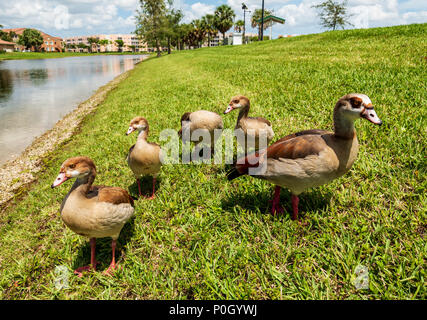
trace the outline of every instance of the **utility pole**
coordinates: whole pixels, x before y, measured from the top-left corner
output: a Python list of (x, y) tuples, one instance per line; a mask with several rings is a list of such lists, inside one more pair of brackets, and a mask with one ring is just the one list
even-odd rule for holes
[(244, 19), (243, 34), (243, 44), (246, 44), (245, 35), (245, 24), (246, 26), (245, 17), (245, 13), (248, 12), (252, 12), (248, 10), (247, 11), (248, 7), (244, 4), (246, 3), (242, 3), (242, 9), (244, 12)]
[(261, 41), (263, 41), (263, 37), (264, 21), (264, 0), (262, 0), (262, 11), (261, 26)]

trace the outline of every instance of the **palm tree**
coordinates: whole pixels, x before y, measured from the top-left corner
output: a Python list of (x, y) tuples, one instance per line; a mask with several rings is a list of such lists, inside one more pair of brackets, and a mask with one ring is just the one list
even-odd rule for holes
[(208, 37), (208, 46), (210, 47), (211, 42), (211, 38), (216, 36), (215, 35), (218, 33), (218, 29), (215, 26), (215, 16), (210, 14), (208, 14), (201, 18)]
[[(259, 38), (260, 40), (261, 30), (261, 22), (256, 22), (259, 20), (261, 20), (262, 16), (262, 9), (256, 9), (252, 15), (251, 20), (251, 24), (252, 28), (258, 28), (258, 32)], [(264, 12), (264, 17), (266, 17), (273, 14), (273, 12), (274, 11), (265, 9)], [(264, 23), (263, 29), (266, 30), (270, 25), (271, 24)]]
[(95, 47), (97, 51), (97, 46), (99, 43), (99, 39), (94, 37), (90, 37), (88, 38), (87, 39), (87, 40), (89, 44), (89, 49), (92, 54), (93, 50), (93, 47)]
[(180, 31), (182, 42), (188, 46), (188, 48), (189, 50), (191, 46), (194, 46), (194, 26), (191, 24), (181, 24), (180, 27)]
[(230, 6), (226, 5), (222, 5), (218, 7), (217, 7), (215, 11), (215, 27), (222, 33), (223, 37), (223, 44), (225, 44), (225, 32), (226, 32), (233, 26), (233, 22), (235, 15), (234, 11), (233, 10)]
[(115, 43), (119, 50), (119, 52), (122, 52), (122, 48), (124, 45), (124, 41), (120, 39), (116, 40), (115, 39)]
[(83, 52), (85, 51), (83, 50), (88, 50), (89, 48), (89, 46), (84, 44), (84, 43), (81, 42), (77, 44), (77, 48), (82, 49), (78, 51)]
[(196, 45), (196, 46), (200, 48), (203, 41), (205, 39), (206, 33), (205, 25), (203, 23), (201, 19), (195, 19), (197, 20), (193, 20), (191, 23), (193, 27), (192, 34), (193, 40)]
[(239, 20), (234, 24), (234, 28), (236, 32), (241, 33), (243, 29), (244, 23), (244, 21), (243, 20)]
[(106, 45), (110, 44), (110, 41), (106, 39), (101, 39), (103, 40), (99, 40), (98, 44), (103, 47), (108, 46)]

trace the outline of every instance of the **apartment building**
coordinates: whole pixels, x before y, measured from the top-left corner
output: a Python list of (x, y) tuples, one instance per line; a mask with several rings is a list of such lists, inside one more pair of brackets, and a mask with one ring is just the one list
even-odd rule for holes
[[(222, 45), (223, 41), (223, 34), (218, 32), (218, 34), (210, 40), (210, 46), (213, 47), (220, 45)], [(233, 32), (227, 32), (229, 33), (225, 33), (226, 43), (227, 44), (232, 44), (233, 42)], [(249, 39), (255, 36), (258, 36), (258, 34), (245, 32), (246, 43), (249, 43), (250, 41)], [(208, 44), (208, 40), (206, 39), (202, 46), (202, 47), (206, 47), (209, 46)]]
[[(43, 39), (43, 43), (40, 47), (41, 52), (42, 51), (49, 52), (61, 52), (63, 51), (62, 44), (62, 38), (52, 36), (41, 31), (36, 29), (41, 34)], [(7, 32), (7, 33), (12, 32), (13, 35), (12, 40), (14, 43), (18, 43), (19, 37), (23, 33), (26, 28), (13, 28), (11, 29), (2, 29), (2, 31)], [(21, 51), (24, 49), (22, 46), (17, 45), (16, 48)], [(35, 51), (35, 48), (31, 48), (30, 51)]]
[(5, 40), (0, 39), (0, 51), (13, 52), (15, 48), (15, 43), (13, 42), (3, 41)]
[[(121, 51), (136, 52), (147, 52), (148, 48), (147, 44), (141, 40), (134, 34), (100, 34), (102, 35), (79, 36), (64, 38), (64, 44), (68, 51), (86, 52), (90, 50), (85, 48), (81, 48), (77, 47), (80, 43), (90, 47), (91, 51), (104, 52), (117, 52)], [(106, 40), (109, 42), (105, 44), (90, 44), (88, 38), (95, 38), (98, 40)], [(123, 47), (118, 46), (117, 40), (123, 40)]]

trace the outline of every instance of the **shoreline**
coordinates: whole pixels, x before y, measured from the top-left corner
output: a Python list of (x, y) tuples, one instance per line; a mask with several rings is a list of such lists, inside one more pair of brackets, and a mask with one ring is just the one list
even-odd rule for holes
[(125, 52), (121, 53), (117, 52), (117, 53), (112, 52), (104, 53), (68, 53), (70, 52), (62, 53), (56, 53), (34, 52), (30, 52), (26, 53), (18, 52), (20, 53), (13, 52), (15, 53), (10, 53), (0, 54), (0, 61), (19, 60), (26, 60), (49, 59), (57, 59), (75, 57), (101, 56), (120, 55), (151, 55), (148, 53), (137, 53)]
[(150, 56), (146, 56), (131, 69), (117, 76), (106, 84), (98, 88), (93, 95), (86, 100), (82, 102), (74, 109), (57, 122), (53, 127), (34, 139), (30, 145), (18, 156), (11, 159), (0, 165), (0, 211), (7, 205), (7, 203), (20, 194), (20, 189), (24, 188), (33, 182), (37, 179), (36, 174), (42, 170), (44, 166), (44, 161), (57, 147), (75, 134), (83, 120), (90, 114), (94, 112), (97, 108), (105, 99), (110, 91), (116, 88), (135, 68), (141, 62), (147, 60)]

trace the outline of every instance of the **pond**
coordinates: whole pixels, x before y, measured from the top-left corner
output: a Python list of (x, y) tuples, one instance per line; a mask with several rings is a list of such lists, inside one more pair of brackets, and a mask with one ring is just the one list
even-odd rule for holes
[(72, 57), (53, 59), (21, 60), (10, 60), (0, 61), (0, 165), (5, 162), (19, 155), (34, 139), (53, 127), (55, 123), (87, 99), (100, 87), (104, 85), (120, 74), (133, 68), (136, 63), (142, 61), (144, 55), (99, 55), (95, 56)]

